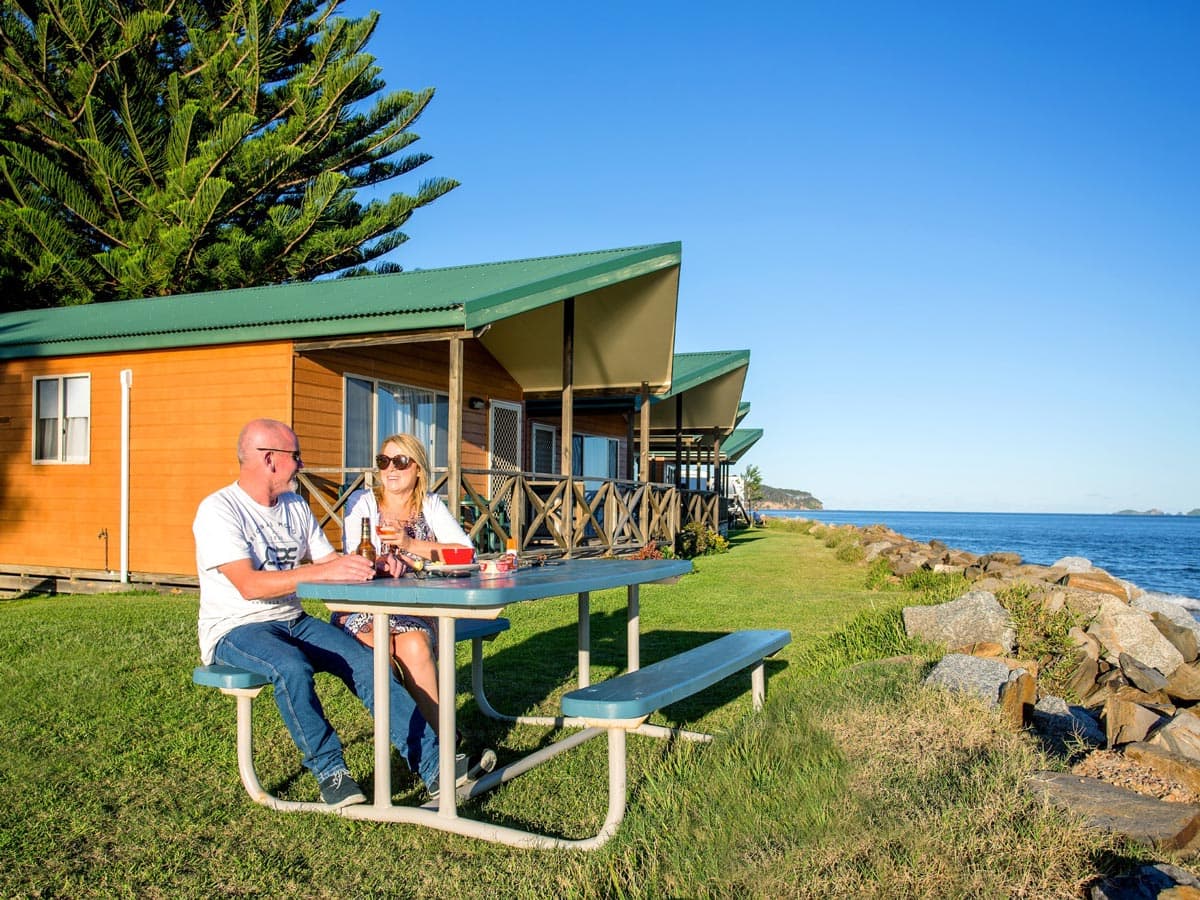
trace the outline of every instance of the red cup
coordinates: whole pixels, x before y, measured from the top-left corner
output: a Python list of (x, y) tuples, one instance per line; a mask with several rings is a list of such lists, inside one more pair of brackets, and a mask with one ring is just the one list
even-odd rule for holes
[(468, 547), (456, 546), (441, 548), (439, 552), (443, 562), (450, 565), (457, 565), (468, 564), (474, 561), (474, 550)]

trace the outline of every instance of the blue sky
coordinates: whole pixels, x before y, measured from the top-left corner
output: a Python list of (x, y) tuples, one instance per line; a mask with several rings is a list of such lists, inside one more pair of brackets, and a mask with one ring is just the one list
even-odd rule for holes
[(747, 425), (766, 434), (737, 468), (757, 464), (767, 484), (812, 491), (828, 508), (1088, 512), (1157, 507), (1173, 513), (1200, 507), (1200, 373), (1194, 361), (1200, 336), (1200, 3), (661, 3), (373, 4), (353, 0), (344, 14), (383, 10), (371, 45), (389, 89), (436, 87), (436, 98), (414, 129), (432, 161), (395, 186), (413, 192), (420, 177), (451, 176), (463, 185), (412, 218), (396, 260), (407, 268), (426, 268), (678, 240), (684, 245), (676, 350), (751, 349)]

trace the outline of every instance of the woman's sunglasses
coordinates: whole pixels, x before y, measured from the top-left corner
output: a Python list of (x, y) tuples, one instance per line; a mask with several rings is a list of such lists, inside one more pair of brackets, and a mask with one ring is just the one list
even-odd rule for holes
[(405, 455), (388, 456), (380, 454), (376, 456), (375, 460), (377, 468), (381, 471), (386, 471), (391, 464), (399, 471), (405, 470), (411, 466), (413, 462), (411, 458)]

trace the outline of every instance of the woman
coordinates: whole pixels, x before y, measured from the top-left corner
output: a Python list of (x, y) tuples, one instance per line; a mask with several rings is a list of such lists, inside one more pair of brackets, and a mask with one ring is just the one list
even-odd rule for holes
[[(382, 559), (389, 550), (379, 539), (381, 525), (387, 534), (387, 543), (409, 554), (431, 561), (443, 547), (472, 546), (468, 536), (438, 496), (428, 492), (429, 468), (423, 444), (409, 434), (399, 434), (386, 438), (376, 459), (379, 475), (377, 489), (356, 491), (348, 500), (343, 534), (346, 553), (357, 546), (364, 518), (368, 520), (377, 555)], [(437, 621), (423, 616), (389, 615), (391, 652), (406, 686), (427, 722), (436, 732), (438, 727), (438, 696), (435, 651), (437, 644)], [(369, 647), (375, 646), (371, 613), (335, 613), (330, 620)], [(495, 766), (495, 753), (486, 749), (474, 764), (486, 772)]]

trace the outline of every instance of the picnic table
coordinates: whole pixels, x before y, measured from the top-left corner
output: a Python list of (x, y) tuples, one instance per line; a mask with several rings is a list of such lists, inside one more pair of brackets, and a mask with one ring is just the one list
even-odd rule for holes
[[(709, 735), (648, 724), (645, 720), (655, 711), (747, 667), (752, 667), (752, 692), (755, 708), (761, 707), (765, 686), (762, 661), (791, 641), (789, 631), (741, 631), (642, 668), (640, 664), (640, 584), (673, 582), (693, 568), (688, 560), (592, 559), (563, 561), (495, 576), (379, 578), (365, 583), (301, 583), (296, 590), (301, 598), (322, 600), (332, 611), (365, 611), (375, 615), (375, 634), (387, 634), (387, 614), (427, 615), (438, 619), (439, 735), (456, 734), (455, 640), (474, 635), (473, 683), (482, 713), (517, 722), (573, 727), (580, 730), (455, 790), (455, 749), (453, 741), (440, 742), (439, 769), (442, 788), (435, 806), (399, 806), (392, 804), (389, 681), (391, 676), (390, 641), (375, 642), (374, 802), (343, 807), (336, 812), (348, 818), (415, 823), (499, 843), (523, 847), (592, 849), (609, 840), (624, 816), (626, 802), (625, 739), (627, 732), (708, 740)], [(510, 604), (578, 594), (578, 688), (562, 698), (564, 716), (507, 716), (494, 710), (482, 693), (480, 635), (495, 636), (500, 613)], [(608, 735), (609, 809), (604, 824), (594, 837), (575, 841), (458, 816), (458, 799), (476, 796), (584, 742)], [(627, 672), (593, 686), (590, 682), (590, 592), (623, 587), (627, 592)], [(318, 804), (291, 802), (287, 808), (316, 808)], [(258, 782), (242, 771), (248, 787)]]

